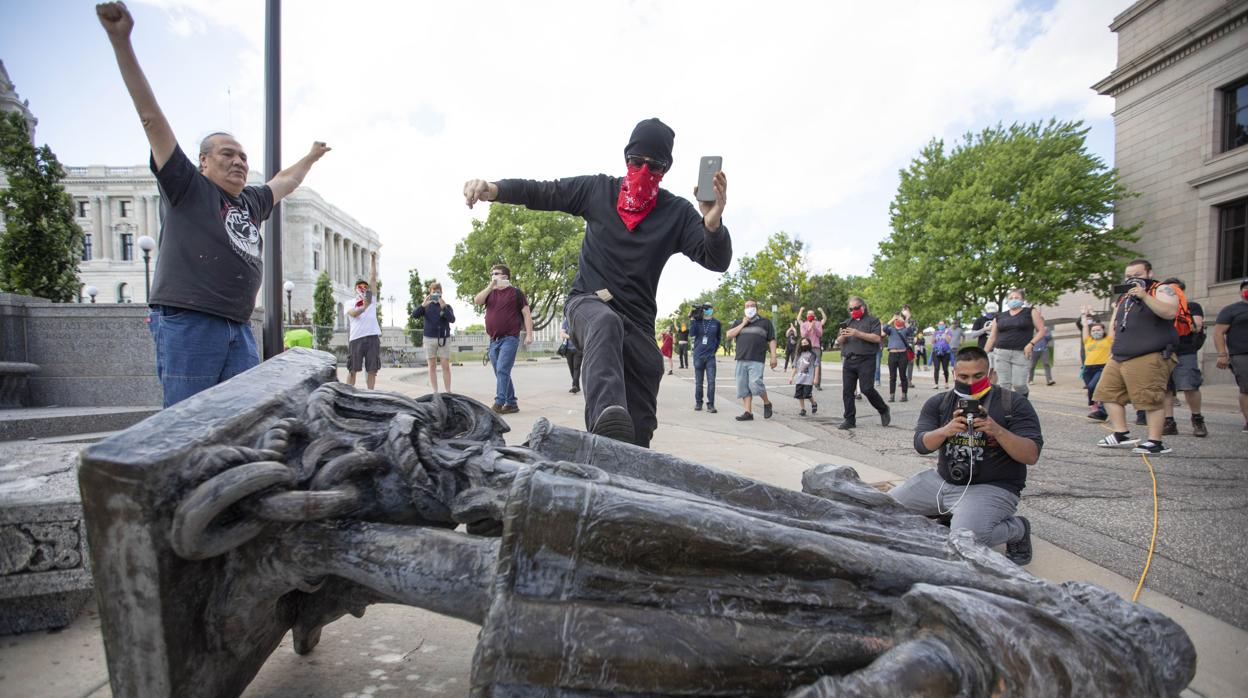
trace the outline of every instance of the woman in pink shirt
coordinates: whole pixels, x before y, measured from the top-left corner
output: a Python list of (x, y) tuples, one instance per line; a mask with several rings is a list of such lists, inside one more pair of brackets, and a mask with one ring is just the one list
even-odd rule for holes
[(800, 336), (810, 340), (811, 348), (816, 357), (814, 384), (817, 390), (821, 390), (821, 375), (822, 335), (827, 318), (826, 313), (821, 307), (817, 309), (821, 316), (820, 320), (815, 319), (815, 308), (808, 311), (802, 307), (797, 314), (800, 321)]

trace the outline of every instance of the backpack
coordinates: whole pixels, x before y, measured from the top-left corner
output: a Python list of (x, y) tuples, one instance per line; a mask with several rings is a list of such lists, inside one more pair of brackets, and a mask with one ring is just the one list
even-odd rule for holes
[(934, 356), (941, 356), (952, 353), (952, 349), (950, 345), (951, 334), (949, 330), (937, 330), (933, 335), (932, 352)]

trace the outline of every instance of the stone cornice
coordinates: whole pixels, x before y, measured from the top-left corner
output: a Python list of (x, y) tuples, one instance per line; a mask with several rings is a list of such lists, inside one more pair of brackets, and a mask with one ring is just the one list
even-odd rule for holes
[[(1110, 75), (1092, 86), (1099, 94), (1117, 97), (1120, 93), (1248, 24), (1248, 0), (1229, 0), (1224, 6), (1176, 33), (1151, 50), (1114, 70)], [(1142, 4), (1138, 6), (1141, 12), (1147, 8)], [(1115, 25), (1122, 26), (1116, 19)]]
[(1114, 18), (1109, 27), (1112, 32), (1117, 32), (1143, 14), (1149, 9), (1163, 0), (1139, 0)]

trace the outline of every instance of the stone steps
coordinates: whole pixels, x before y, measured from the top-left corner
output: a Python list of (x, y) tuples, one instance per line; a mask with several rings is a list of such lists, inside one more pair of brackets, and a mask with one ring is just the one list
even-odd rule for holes
[(88, 435), (119, 431), (127, 428), (158, 412), (160, 408), (152, 406), (124, 406), (120, 407), (49, 407), (0, 409), (0, 442), (7, 441)]

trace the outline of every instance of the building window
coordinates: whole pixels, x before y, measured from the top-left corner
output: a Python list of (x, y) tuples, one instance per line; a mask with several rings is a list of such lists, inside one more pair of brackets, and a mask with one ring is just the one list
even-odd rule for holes
[(1248, 198), (1217, 207), (1218, 211), (1218, 243), (1217, 282), (1238, 280), (1248, 275)]
[(129, 217), (130, 206), (131, 202), (126, 200), (122, 200), (119, 202), (120, 208), (120, 217), (123, 218)]
[(320, 256), (318, 251), (313, 251), (313, 267), (314, 271), (320, 271)]
[(1222, 151), (1228, 151), (1239, 147), (1248, 144), (1248, 79), (1245, 79), (1222, 90), (1223, 112), (1222, 135)]
[(92, 234), (88, 233), (84, 235), (84, 239), (82, 253), (82, 261), (91, 261), (92, 257)]
[(132, 299), (129, 294), (128, 285), (124, 282), (118, 283), (117, 294), (118, 303), (131, 303)]
[(79, 218), (86, 218), (89, 213), (89, 204), (87, 199), (77, 200), (77, 214)]
[(134, 258), (133, 243), (134, 238), (133, 233), (122, 233), (120, 237), (121, 243), (121, 261), (133, 261)]

